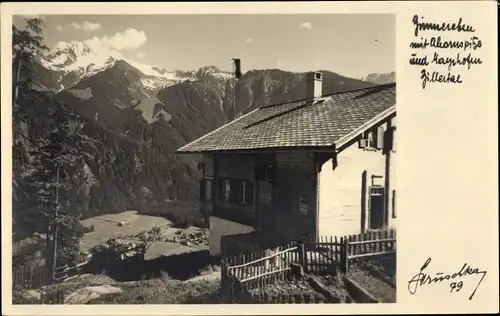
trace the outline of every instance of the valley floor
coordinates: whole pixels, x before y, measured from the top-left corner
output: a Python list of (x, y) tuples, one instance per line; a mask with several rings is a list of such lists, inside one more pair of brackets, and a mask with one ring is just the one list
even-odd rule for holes
[[(127, 211), (116, 214), (107, 214), (83, 220), (80, 222), (85, 226), (94, 226), (94, 231), (85, 234), (80, 241), (80, 250), (86, 254), (92, 247), (104, 243), (110, 238), (123, 239), (140, 242), (141, 233), (150, 231), (156, 227), (161, 229), (162, 240), (154, 241), (148, 249), (145, 255), (145, 259), (153, 259), (162, 256), (167, 256), (180, 254), (195, 251), (208, 250), (208, 246), (203, 244), (199, 245), (194, 244), (187, 246), (176, 241), (180, 229), (172, 227), (172, 222), (162, 217), (139, 214), (135, 211)], [(190, 227), (181, 231), (185, 234), (192, 234), (199, 233), (202, 229), (195, 227)]]

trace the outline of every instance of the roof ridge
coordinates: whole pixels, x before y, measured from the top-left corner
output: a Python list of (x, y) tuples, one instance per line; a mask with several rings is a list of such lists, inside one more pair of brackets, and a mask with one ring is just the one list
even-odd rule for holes
[[(371, 94), (380, 92), (395, 85), (395, 82), (390, 84), (379, 85), (371, 87), (359, 89), (348, 91), (344, 91), (344, 92), (321, 96), (320, 99), (328, 103), (335, 102), (331, 97), (337, 94), (341, 94), (355, 92), (366, 91), (365, 93), (354, 97), (351, 99), (358, 99), (366, 96)], [(299, 101), (289, 102), (292, 103), (306, 102), (297, 106), (287, 110), (270, 116), (256, 122), (251, 123), (243, 127), (242, 129), (246, 129), (257, 125), (271, 120), (278, 117), (288, 114), (294, 111), (298, 110), (307, 106), (320, 104), (322, 103), (315, 103), (309, 104), (306, 99)], [(261, 107), (256, 109), (262, 109)], [(267, 106), (263, 108), (268, 108)]]
[[(357, 92), (372, 89), (377, 88), (381, 90), (392, 87), (392, 86), (396, 86), (396, 82), (392, 82), (394, 83), (389, 83), (360, 88), (350, 90), (340, 91), (328, 94), (323, 95), (320, 97), (324, 98), (329, 97), (336, 95), (347, 93)], [(272, 107), (288, 104), (290, 103), (301, 102), (308, 100), (308, 98), (301, 98), (303, 99), (299, 99), (288, 101), (282, 102), (268, 105), (257, 107), (257, 109), (271, 108)]]

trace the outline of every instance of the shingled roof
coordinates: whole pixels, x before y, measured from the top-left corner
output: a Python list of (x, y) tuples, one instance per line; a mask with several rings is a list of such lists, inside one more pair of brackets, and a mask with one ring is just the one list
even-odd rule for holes
[(362, 133), (364, 129), (394, 114), (396, 101), (396, 87), (395, 83), (333, 94), (312, 103), (304, 100), (275, 105), (260, 107), (180, 148), (177, 153), (195, 153), (267, 149), (290, 148), (329, 148), (343, 144)]

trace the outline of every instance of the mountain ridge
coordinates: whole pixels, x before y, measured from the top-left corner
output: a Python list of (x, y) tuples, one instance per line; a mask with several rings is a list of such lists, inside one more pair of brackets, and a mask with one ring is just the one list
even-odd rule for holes
[[(198, 197), (199, 156), (174, 155), (177, 149), (232, 120), (232, 108), (234, 104), (237, 117), (258, 107), (305, 98), (305, 74), (275, 69), (247, 70), (240, 79), (235, 80), (231, 73), (222, 71), (214, 66), (208, 65), (195, 70), (177, 70), (170, 72), (159, 67), (139, 65), (116, 56), (100, 57), (89, 65), (77, 58), (80, 54), (89, 60), (95, 52), (91, 48), (77, 44), (73, 47), (62, 46), (43, 56), (38, 56), (33, 80), (44, 91), (26, 92), (34, 98), (42, 98), (40, 94), (48, 94), (55, 108), (60, 101), (79, 116), (78, 122), (73, 123), (82, 125), (82, 139), (92, 140), (98, 145), (81, 151), (83, 162), (73, 171), (86, 176), (65, 188), (67, 207), (73, 209), (75, 217), (83, 218), (105, 213), (116, 213), (128, 208), (135, 209), (161, 207), (167, 200), (184, 199), (193, 201)], [(371, 82), (345, 77), (330, 71), (323, 70), (323, 92), (327, 94), (373, 86)], [(37, 135), (45, 139), (54, 125), (41, 125), (34, 122), (24, 123), (25, 136)], [(28, 169), (33, 168), (28, 145), (17, 139), (15, 150), (19, 156), (25, 156), (23, 164)], [(48, 114), (40, 113), (33, 119), (43, 121)], [(47, 60), (51, 56), (57, 60)]]

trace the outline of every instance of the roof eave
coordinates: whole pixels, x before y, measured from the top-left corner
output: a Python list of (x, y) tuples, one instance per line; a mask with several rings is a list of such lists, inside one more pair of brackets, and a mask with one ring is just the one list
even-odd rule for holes
[(306, 151), (317, 152), (326, 151), (331, 152), (335, 146), (332, 145), (322, 145), (318, 146), (292, 146), (256, 148), (229, 149), (217, 150), (193, 151), (177, 151), (176, 154), (245, 154), (251, 154), (279, 152), (302, 151)]
[(366, 122), (361, 126), (353, 131), (347, 134), (334, 143), (336, 149), (338, 153), (342, 151), (354, 140), (360, 135), (369, 129), (378, 124), (382, 121), (386, 120), (396, 114), (396, 103), (394, 105), (385, 110)]

